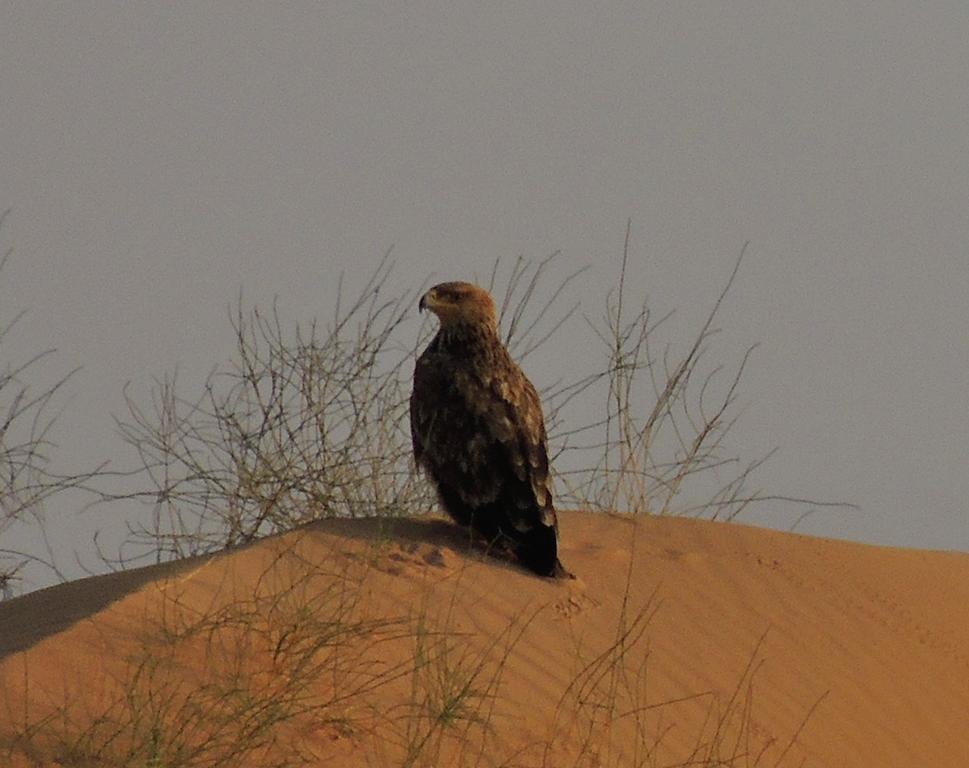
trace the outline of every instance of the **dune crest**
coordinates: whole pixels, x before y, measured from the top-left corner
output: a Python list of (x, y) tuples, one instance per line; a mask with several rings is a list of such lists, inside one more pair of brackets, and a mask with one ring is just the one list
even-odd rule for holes
[(562, 512), (563, 556), (579, 578), (566, 582), (539, 578), (470, 547), (465, 532), (439, 519), (325, 521), (215, 557), (83, 580), (0, 604), (0, 757), (13, 765), (94, 765), (165, 759), (164, 765), (205, 765), (217, 758), (251, 765), (438, 765), (603, 766), (703, 764), (839, 766), (964, 766), (969, 749), (969, 555), (882, 548), (704, 521)]

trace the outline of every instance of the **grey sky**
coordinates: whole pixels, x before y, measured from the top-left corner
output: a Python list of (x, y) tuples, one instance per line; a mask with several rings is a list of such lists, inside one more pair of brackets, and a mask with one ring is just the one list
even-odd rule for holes
[[(0, 208), (14, 208), (0, 239), (17, 252), (0, 288), (3, 308), (32, 308), (17, 340), (21, 350), (56, 345), (65, 366), (84, 365), (58, 432), (66, 456), (121, 457), (109, 413), (121, 411), (121, 387), (181, 366), (191, 376), (225, 357), (230, 337), (225, 309), (241, 289), (258, 302), (277, 295), (290, 317), (328, 314), (339, 269), (359, 279), (393, 244), (400, 286), (484, 272), (496, 256), (563, 254), (563, 268), (593, 264), (582, 294), (593, 314), (618, 265), (626, 218), (634, 222), (634, 292), (681, 313), (671, 332), (688, 334), (715, 296), (745, 240), (750, 254), (722, 320), (729, 346), (761, 340), (744, 392), (749, 408), (734, 440), (743, 450), (783, 449), (761, 478), (771, 489), (858, 502), (862, 512), (815, 514), (799, 530), (893, 544), (969, 549), (969, 333), (969, 6), (963, 3), (543, 3), (487, 4), (4, 2), (0, 11)], [(530, 369), (538, 382), (552, 372)]]

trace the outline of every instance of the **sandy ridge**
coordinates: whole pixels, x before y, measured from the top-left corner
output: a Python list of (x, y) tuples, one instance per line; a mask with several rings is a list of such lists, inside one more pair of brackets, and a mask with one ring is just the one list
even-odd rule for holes
[[(122, 684), (139, 649), (166, 633), (183, 634), (169, 661), (194, 685), (218, 665), (198, 663), (217, 635), (223, 655), (238, 647), (247, 670), (271, 686), (280, 674), (249, 632), (214, 634), (204, 617), (219, 616), (229, 628), (244, 604), (261, 627), (293, 615), (294, 599), (375, 626), (372, 646), (340, 650), (369, 675), (403, 668), (421, 642), (428, 656), (443, 655), (453, 674), (474, 671), (475, 720), (458, 718), (425, 741), (455, 765), (668, 765), (717, 738), (710, 725), (738, 693), (721, 750), (739, 735), (762, 752), (760, 765), (855, 766), (964, 766), (969, 758), (969, 555), (882, 548), (702, 521), (564, 512), (561, 517), (565, 563), (580, 576), (573, 583), (541, 580), (469, 547), (466, 535), (441, 520), (327, 521), (217, 557), (83, 580), (0, 604), (0, 724), (0, 743), (13, 744), (18, 725), (70, 705), (93, 714)], [(430, 663), (420, 674), (402, 674), (340, 710), (352, 714), (352, 727), (295, 720), (285, 727), (323, 764), (370, 765), (401, 762), (415, 738), (415, 693), (443, 685)], [(615, 639), (632, 626), (628, 646), (616, 664)], [(272, 597), (286, 583), (286, 600)], [(413, 764), (433, 764), (426, 753)]]

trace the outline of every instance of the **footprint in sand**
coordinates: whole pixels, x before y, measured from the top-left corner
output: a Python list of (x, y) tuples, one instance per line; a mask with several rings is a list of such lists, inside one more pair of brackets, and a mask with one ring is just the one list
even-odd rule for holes
[(598, 607), (600, 602), (588, 595), (583, 589), (581, 583), (580, 584), (569, 587), (569, 594), (557, 601), (553, 605), (554, 609), (560, 618), (571, 618), (587, 611)]
[(423, 572), (429, 569), (452, 569), (457, 560), (456, 554), (448, 548), (435, 545), (414, 543), (398, 544), (398, 546), (379, 560), (376, 565), (378, 569), (393, 575), (398, 575)]

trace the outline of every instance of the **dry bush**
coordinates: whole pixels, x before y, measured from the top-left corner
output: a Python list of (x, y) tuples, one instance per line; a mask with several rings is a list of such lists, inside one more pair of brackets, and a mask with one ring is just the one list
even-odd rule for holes
[[(408, 413), (413, 358), (428, 338), (428, 324), (418, 338), (398, 339), (400, 326), (416, 305), (419, 291), (387, 296), (391, 264), (384, 258), (360, 291), (347, 303), (339, 288), (333, 319), (323, 331), (316, 324), (287, 331), (275, 304), (269, 314), (237, 304), (232, 318), (236, 355), (229, 366), (217, 369), (206, 380), (201, 397), (186, 399), (179, 392), (175, 375), (155, 382), (147, 409), (126, 392), (127, 416), (117, 422), (123, 439), (139, 456), (138, 482), (145, 487), (133, 493), (107, 495), (111, 500), (141, 498), (152, 506), (151, 522), (132, 527), (130, 542), (139, 554), (159, 559), (187, 556), (231, 547), (323, 517), (407, 516), (425, 513), (434, 507), (434, 494), (413, 465)], [(516, 330), (545, 265), (531, 273), (522, 261), (513, 270), (505, 300), (511, 319), (509, 334)], [(529, 330), (541, 329), (546, 312), (528, 323)], [(515, 299), (515, 288), (524, 287), (524, 296)]]
[(809, 510), (820, 506), (847, 507), (852, 505), (792, 497), (749, 487), (753, 477), (774, 452), (747, 461), (730, 449), (728, 436), (740, 415), (738, 395), (744, 372), (757, 345), (748, 346), (734, 366), (707, 362), (717, 333), (716, 320), (739, 272), (747, 246), (743, 246), (722, 289), (693, 340), (682, 351), (656, 337), (673, 311), (656, 318), (645, 300), (631, 305), (628, 290), (631, 225), (627, 225), (616, 289), (606, 298), (604, 315), (600, 319), (585, 318), (598, 339), (604, 361), (599, 369), (548, 394), (553, 417), (574, 398), (582, 398), (585, 409), (601, 415), (598, 419), (565, 429), (550, 430), (550, 441), (575, 467), (557, 473), (567, 492), (559, 495), (563, 502), (587, 508), (649, 514), (704, 516), (714, 519), (734, 519), (752, 504), (765, 503), (801, 505)]
[(235, 360), (209, 375), (200, 398), (185, 400), (178, 392), (175, 376), (156, 382), (149, 410), (127, 395), (128, 417), (118, 422), (123, 439), (137, 451), (148, 487), (135, 494), (153, 504), (152, 522), (133, 531), (135, 542), (151, 554), (179, 557), (233, 546), (319, 518), (419, 514), (432, 506), (428, 488), (413, 473), (407, 415), (410, 386), (404, 361), (412, 357), (414, 340), (401, 348), (394, 334), (417, 300), (412, 294), (387, 296), (388, 263), (385, 259), (350, 303), (343, 305), (341, 289), (332, 322), (323, 331), (315, 324), (286, 330), (275, 305), (269, 314), (237, 306), (232, 319), (236, 345)]
[[(63, 390), (76, 371), (51, 376), (49, 364), (56, 350), (48, 349), (13, 363), (7, 353), (10, 335), (26, 312), (22, 311), (0, 325), (0, 411), (0, 537), (17, 523), (34, 526), (45, 546), (43, 515), (45, 502), (66, 491), (82, 487), (98, 473), (93, 471), (76, 474), (61, 474), (53, 470), (50, 455), (55, 446), (52, 440), (52, 431), (60, 407), (58, 403)], [(23, 552), (0, 547), (0, 599), (11, 597), (20, 572), (26, 563), (34, 562), (58, 573), (50, 552)], [(8, 248), (0, 258), (0, 273), (4, 269), (13, 251)], [(1, 230), (7, 213), (0, 215)], [(37, 386), (37, 380), (54, 382)]]
[[(180, 557), (237, 545), (317, 518), (420, 514), (435, 507), (434, 495), (412, 465), (408, 410), (413, 360), (434, 327), (426, 322), (419, 333), (404, 324), (420, 293), (390, 290), (391, 263), (386, 257), (351, 301), (344, 301), (341, 282), (332, 321), (325, 327), (286, 327), (275, 304), (269, 314), (237, 305), (232, 318), (236, 347), (234, 361), (210, 374), (200, 397), (183, 398), (174, 376), (157, 380), (147, 409), (127, 393), (128, 416), (118, 422), (123, 438), (140, 456), (140, 491), (119, 498), (139, 497), (153, 506), (150, 522), (133, 529), (130, 543), (154, 558)], [(815, 503), (749, 489), (748, 482), (767, 457), (744, 463), (727, 449), (727, 435), (738, 417), (737, 394), (752, 346), (732, 369), (706, 363), (716, 333), (715, 320), (739, 270), (743, 252), (692, 344), (681, 354), (654, 339), (666, 316), (655, 320), (645, 302), (630, 310), (628, 261), (631, 232), (627, 229), (617, 287), (606, 299), (604, 317), (584, 319), (599, 341), (600, 360), (542, 389), (553, 465), (558, 467), (559, 505), (654, 514), (696, 514), (732, 518), (757, 501)], [(538, 261), (519, 258), (508, 267), (498, 260), (485, 283), (496, 297), (504, 339), (519, 362), (560, 335), (577, 313), (579, 303), (564, 300), (584, 270), (554, 278), (557, 254)]]

